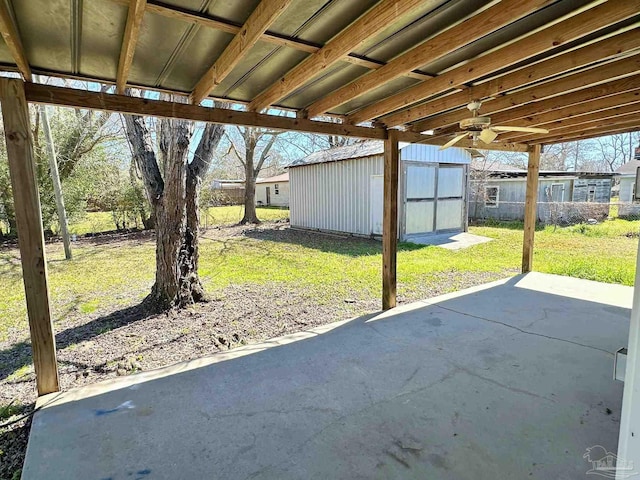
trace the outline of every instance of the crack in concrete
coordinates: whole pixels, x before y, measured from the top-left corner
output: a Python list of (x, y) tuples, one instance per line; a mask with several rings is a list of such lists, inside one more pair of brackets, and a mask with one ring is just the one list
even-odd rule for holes
[(481, 320), (516, 330), (523, 334), (535, 336), (571, 344), (577, 346), (602, 352), (607, 354), (613, 358), (614, 353), (602, 348), (570, 340), (552, 336), (526, 330), (522, 328), (501, 321), (488, 318), (460, 311), (437, 304), (428, 304), (428, 305), (465, 316)]
[(449, 362), (461, 371), (471, 376), (482, 380), (505, 389), (514, 393), (524, 394), (535, 398), (544, 400), (556, 403), (555, 399), (548, 398), (526, 390), (509, 386), (499, 382), (495, 380), (481, 375), (464, 367)]

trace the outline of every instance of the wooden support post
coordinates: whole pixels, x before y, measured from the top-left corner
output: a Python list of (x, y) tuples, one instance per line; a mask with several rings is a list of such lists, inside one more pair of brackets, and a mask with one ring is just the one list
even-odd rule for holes
[(50, 313), (44, 240), (39, 196), (37, 186), (35, 162), (28, 110), (23, 81), (15, 79), (0, 78), (0, 97), (15, 210), (16, 220), (32, 346), (32, 351), (37, 383), (38, 394), (42, 395), (59, 390), (55, 343)]
[(384, 311), (396, 306), (396, 271), (398, 228), (398, 193), (399, 163), (398, 130), (388, 130), (388, 137), (384, 143), (384, 190), (383, 213), (383, 290), (382, 307)]
[(539, 169), (541, 150), (541, 145), (534, 145), (529, 147), (527, 179), (524, 218), (524, 233), (523, 244), (522, 273), (527, 273), (532, 270), (534, 241), (537, 212), (538, 182)]

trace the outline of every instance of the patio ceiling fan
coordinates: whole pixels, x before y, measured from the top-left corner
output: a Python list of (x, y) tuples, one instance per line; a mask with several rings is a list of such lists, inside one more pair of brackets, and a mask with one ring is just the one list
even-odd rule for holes
[(472, 139), (475, 146), (479, 140), (486, 144), (492, 143), (501, 132), (513, 132), (540, 133), (542, 134), (549, 133), (547, 129), (532, 127), (504, 126), (491, 126), (491, 118), (487, 116), (481, 116), (478, 114), (481, 106), (481, 101), (475, 99), (466, 106), (472, 112), (472, 116), (464, 119), (459, 122), (459, 126), (462, 131), (449, 141), (440, 147), (441, 150), (451, 147), (463, 139), (468, 138)]

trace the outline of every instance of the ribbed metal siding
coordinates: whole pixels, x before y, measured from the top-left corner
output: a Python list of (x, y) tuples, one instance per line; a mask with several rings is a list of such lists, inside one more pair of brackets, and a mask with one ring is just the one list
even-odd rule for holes
[(434, 163), (469, 164), (471, 160), (471, 154), (466, 150), (458, 148), (450, 148), (443, 150), (439, 150), (439, 147), (431, 145), (411, 144), (401, 148), (400, 155), (402, 161), (414, 161)]
[(290, 223), (294, 227), (351, 233), (361, 235), (369, 235), (371, 230), (370, 192), (371, 175), (383, 175), (383, 156), (373, 156), (360, 159), (310, 165), (290, 169)]

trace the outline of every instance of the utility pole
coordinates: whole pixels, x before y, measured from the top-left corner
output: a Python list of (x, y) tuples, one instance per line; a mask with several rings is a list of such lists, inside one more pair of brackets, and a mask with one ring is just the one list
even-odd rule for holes
[(67, 219), (62, 192), (58, 169), (57, 160), (46, 107), (45, 105), (40, 105), (40, 110), (47, 149), (51, 176), (53, 183), (57, 212), (59, 221), (60, 231), (63, 241), (65, 254), (65, 258), (68, 260), (72, 258)]

